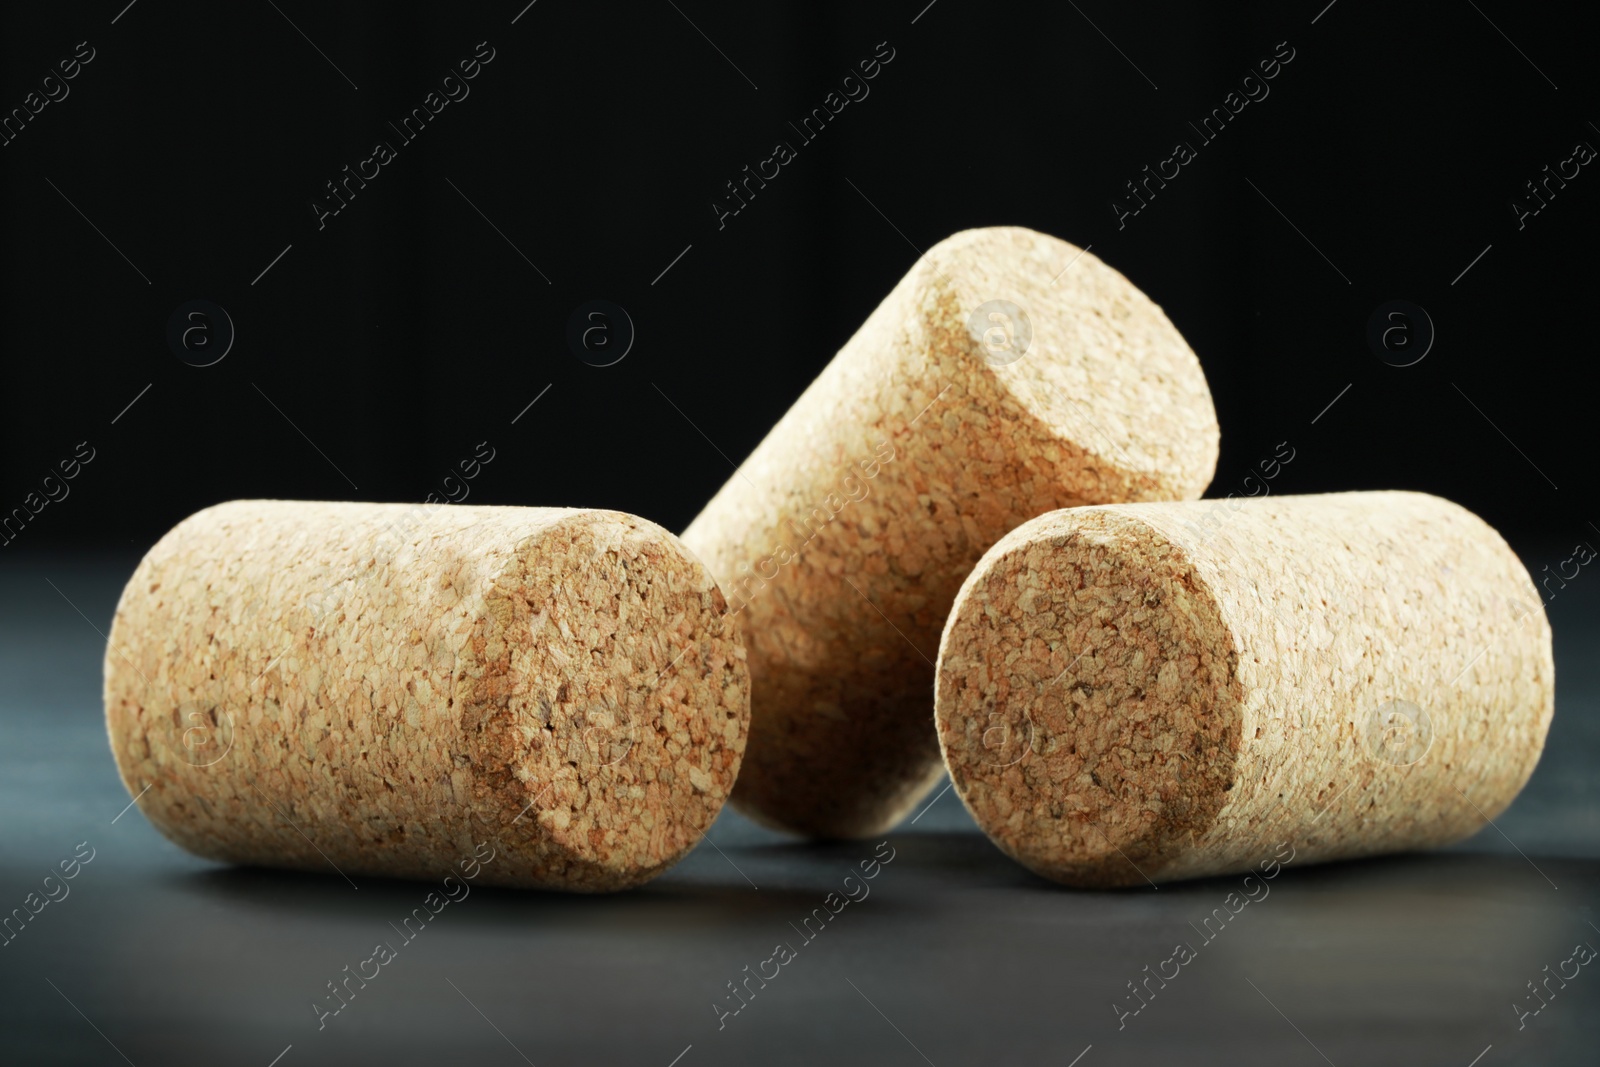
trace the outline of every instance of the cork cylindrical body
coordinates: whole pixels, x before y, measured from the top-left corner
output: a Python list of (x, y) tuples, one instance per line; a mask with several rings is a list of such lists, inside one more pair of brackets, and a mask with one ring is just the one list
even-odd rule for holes
[(1289, 846), (1296, 864), (1443, 845), (1478, 831), (1512, 801), (1537, 764), (1554, 708), (1551, 636), (1540, 596), (1522, 564), (1496, 532), (1471, 513), (1441, 498), (1409, 492), (1364, 492), (1219, 501), (1131, 504), (1057, 511), (1020, 526), (991, 549), (964, 584), (943, 635), (937, 684), (937, 732), (956, 790), (979, 824), (1004, 851), (1046, 877), (1077, 886), (1122, 886), (1245, 870)]
[(601, 510), (239, 501), (201, 511), (173, 529), (144, 557), (123, 593), (109, 637), (104, 693), (111, 744), (123, 781), (157, 829), (192, 853), (227, 862), (304, 868), (354, 878), (364, 874), (435, 879), (453, 873), (485, 843), (495, 856), (476, 874), (480, 883), (590, 891), (627, 888), (653, 877), (688, 851), (715, 818), (737, 775), (748, 729), (748, 678), (742, 646), (712, 575), (669, 532), (637, 517)]
[(733, 803), (763, 823), (816, 836), (848, 837), (880, 833), (906, 815), (941, 774), (930, 711), (937, 638), (956, 591), (982, 552), (1013, 526), (1046, 510), (1085, 503), (1198, 497), (1214, 471), (1219, 436), (1209, 391), (1195, 356), (1164, 313), (1128, 280), (1083, 249), (1024, 228), (963, 231), (928, 250), (686, 530), (683, 538), (720, 579), (746, 636), (753, 689), (751, 743)]

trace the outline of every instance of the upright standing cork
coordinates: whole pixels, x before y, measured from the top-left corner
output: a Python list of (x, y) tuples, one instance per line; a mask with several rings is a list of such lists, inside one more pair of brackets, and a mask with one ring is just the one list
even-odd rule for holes
[(1245, 870), (1287, 842), (1297, 863), (1443, 845), (1472, 834), (1511, 803), (1539, 759), (1553, 711), (1552, 638), (1539, 595), (1517, 557), (1491, 527), (1453, 503), (1415, 492), (1371, 492), (1219, 502), (1118, 505), (1054, 512), (1023, 525), (992, 548), (964, 584), (943, 635), (937, 684), (937, 732), (956, 790), (979, 824), (1004, 851), (1043, 876), (1076, 886), (1117, 886)]
[(1163, 312), (1129, 281), (1086, 251), (1026, 228), (968, 230), (939, 243), (920, 259), (682, 535), (724, 584), (749, 646), (753, 713), (750, 747), (733, 802), (763, 823), (817, 836), (875, 835), (900, 820), (941, 775), (929, 704), (937, 636), (960, 583), (985, 549), (1016, 524), (1052, 508), (1100, 502), (1198, 497), (1211, 480), (1219, 433), (1210, 396), (1195, 356)]
[(196, 854), (230, 862), (294, 867), (350, 875), (441, 878), (486, 842), (496, 857), (481, 867), (480, 883), (593, 891), (632, 887), (658, 874), (696, 844), (718, 813), (738, 772), (748, 724), (748, 681), (741, 642), (711, 575), (670, 533), (640, 518), (603, 510), (240, 501), (203, 510), (169, 532), (143, 559), (118, 603), (106, 658), (105, 696), (112, 747), (124, 782), (158, 830)]

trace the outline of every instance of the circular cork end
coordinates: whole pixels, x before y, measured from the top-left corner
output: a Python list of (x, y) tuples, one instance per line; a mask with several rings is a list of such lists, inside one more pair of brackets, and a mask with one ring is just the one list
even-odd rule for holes
[(668, 531), (632, 516), (594, 510), (557, 522), (524, 541), (492, 582), (470, 642), (483, 674), (469, 682), (459, 675), (465, 704), (461, 728), (483, 782), (494, 791), (506, 839), (524, 835), (518, 858), (531, 877), (566, 888), (617, 889), (645, 882), (684, 856), (715, 820), (738, 775), (748, 730), (748, 679), (742, 646), (711, 575)]
[(1047, 514), (1018, 528), (993, 547), (964, 584), (943, 635), (936, 682), (936, 722), (940, 746), (957, 792), (982, 829), (1008, 854), (1044, 877), (1084, 888), (1135, 885), (1177, 846), (1192, 842), (1211, 828), (1234, 786), (1244, 712), (1235, 676), (1237, 653), (1217, 602), (1180, 551), (1138, 518), (1094, 507)]
[(1216, 469), (1220, 432), (1209, 388), (1196, 355), (1163, 310), (1127, 278), (1088, 251), (1060, 239), (1022, 227), (993, 227), (960, 232), (932, 247), (916, 267), (927, 289), (923, 304), (932, 332), (955, 333), (971, 351), (971, 365), (1020, 410), (1033, 433), (1013, 434), (1017, 448), (1030, 452), (1056, 441), (1083, 472), (1068, 485), (1083, 503), (1195, 498), (1205, 491)]
[(209, 859), (330, 872), (438, 879), (486, 843), (496, 855), (475, 876), (480, 884), (590, 891), (622, 890), (651, 879), (695, 846), (717, 815), (737, 777), (747, 737), (749, 683), (742, 640), (711, 574), (670, 532), (641, 518), (601, 510), (236, 501), (192, 515), (153, 547), (128, 583), (117, 609), (105, 662), (107, 723), (120, 774), (151, 822), (176, 843)]

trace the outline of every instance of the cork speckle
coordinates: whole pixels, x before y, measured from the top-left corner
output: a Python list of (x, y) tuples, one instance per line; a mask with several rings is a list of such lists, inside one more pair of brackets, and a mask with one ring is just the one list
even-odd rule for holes
[[(686, 531), (683, 538), (720, 578), (750, 650), (753, 713), (750, 749), (733, 801), (765, 824), (826, 838), (878, 834), (908, 814), (942, 773), (930, 713), (937, 639), (960, 584), (985, 550), (1014, 526), (1045, 511), (1084, 503), (1198, 497), (1214, 472), (1219, 436), (1210, 395), (1194, 354), (1159, 308), (1107, 264), (1068, 243), (1023, 228), (1005, 227), (962, 232), (933, 247), (907, 274)], [(1009, 302), (1028, 315), (1027, 351), (997, 363), (971, 322), (975, 311), (994, 301)]]
[[(1510, 610), (1537, 597), (1525, 569), (1495, 532), (1456, 504), (1417, 493), (1347, 493), (1231, 502), (1129, 504), (1058, 511), (1020, 526), (990, 550), (964, 585), (942, 639), (936, 721), (942, 750), (962, 801), (1001, 848), (1039, 873), (1075, 886), (1111, 886), (1247, 870), (1258, 856), (1288, 841), (1310, 862), (1450, 843), (1474, 832), (1508, 805), (1535, 768), (1554, 708), (1550, 629), (1542, 611)], [(1029, 733), (1025, 753), (1004, 749), (1012, 730)]]
[[(1094, 884), (1103, 868), (1143, 863), (1206, 832), (1221, 806), (1220, 794), (1231, 786), (1239, 744), (1235, 651), (1228, 643), (1212, 646), (1220, 623), (1215, 603), (1195, 585), (1190, 567), (1163, 539), (1138, 537), (1144, 529), (1110, 512), (1095, 511), (1048, 529), (1036, 521), (1025, 540), (1008, 539), (985, 559), (981, 578), (965, 588), (940, 650), (939, 737), (958, 793), (1003, 849), (1042, 873), (1078, 884)], [(1007, 759), (1006, 745), (1024, 737), (1027, 750)]]
[[(748, 682), (742, 645), (709, 574), (669, 533), (639, 518), (605, 511), (241, 501), (200, 512), (169, 533), (143, 560), (118, 607), (106, 663), (107, 712), (114, 753), (131, 792), (154, 782), (141, 805), (156, 826), (190, 851), (225, 861), (429, 879), (487, 838), (503, 850), (483, 879), (499, 884), (592, 891), (624, 888), (645, 881), (682, 857), (714, 819), (739, 770), (748, 723)], [(218, 727), (184, 720), (187, 706), (204, 704), (231, 724), (231, 750), (213, 763), (200, 761)]]

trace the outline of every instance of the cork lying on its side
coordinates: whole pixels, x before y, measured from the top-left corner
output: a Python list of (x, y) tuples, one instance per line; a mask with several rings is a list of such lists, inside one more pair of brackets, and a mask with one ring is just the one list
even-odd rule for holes
[(146, 555), (121, 596), (107, 650), (105, 696), (112, 747), (125, 784), (158, 829), (189, 851), (218, 860), (323, 871), (435, 879), (450, 873), (484, 841), (496, 850), (477, 880), (501, 885), (595, 891), (629, 888), (658, 874), (692, 848), (720, 810), (739, 770), (748, 724), (748, 680), (742, 645), (710, 573), (669, 533), (642, 518), (601, 510), (238, 501), (203, 510), (174, 528)]
[(1118, 886), (1246, 870), (1287, 842), (1297, 863), (1443, 845), (1474, 833), (1512, 801), (1537, 764), (1554, 708), (1551, 635), (1538, 592), (1519, 560), (1494, 530), (1458, 505), (1420, 493), (1373, 492), (1231, 501), (1118, 505), (1055, 512), (1025, 524), (994, 546), (966, 581), (943, 634), (937, 683), (937, 733), (957, 791), (980, 825), (1004, 851), (1044, 876), (1075, 886)]
[(763, 823), (823, 837), (877, 834), (907, 814), (941, 774), (929, 707), (937, 637), (959, 585), (983, 551), (1018, 523), (1053, 508), (1089, 503), (1198, 497), (1211, 480), (1219, 432), (1207, 386), (1195, 356), (1166, 316), (1133, 284), (1085, 250), (1028, 229), (1010, 227), (965, 231), (938, 244), (919, 260), (684, 533), (685, 542), (717, 573), (740, 620), (750, 655), (753, 718), (750, 747), (733, 802)]

